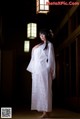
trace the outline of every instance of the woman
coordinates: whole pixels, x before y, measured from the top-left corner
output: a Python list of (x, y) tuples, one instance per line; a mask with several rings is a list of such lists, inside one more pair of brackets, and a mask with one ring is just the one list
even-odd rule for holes
[(54, 49), (52, 44), (48, 39), (50, 35), (46, 32), (46, 29), (45, 31), (44, 29), (39, 32), (40, 39), (43, 42), (37, 45), (32, 49), (32, 53), (30, 62), (27, 68), (28, 71), (32, 73), (32, 92), (31, 109), (34, 110), (43, 111), (43, 113), (41, 117), (46, 117), (48, 116), (48, 112), (51, 112), (52, 110), (52, 79), (56, 78), (55, 77), (55, 62)]

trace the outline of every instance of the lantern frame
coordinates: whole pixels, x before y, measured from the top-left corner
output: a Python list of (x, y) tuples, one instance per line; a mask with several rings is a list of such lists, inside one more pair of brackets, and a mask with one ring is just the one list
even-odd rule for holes
[(36, 0), (36, 13), (39, 14), (37, 13), (42, 13), (47, 14), (49, 11), (49, 4), (46, 3), (49, 3), (49, 0)]
[(35, 23), (28, 23), (27, 26), (27, 38), (32, 39), (36, 38), (37, 36), (37, 24)]
[(29, 40), (25, 40), (24, 43), (24, 52), (29, 52), (30, 50), (30, 41)]

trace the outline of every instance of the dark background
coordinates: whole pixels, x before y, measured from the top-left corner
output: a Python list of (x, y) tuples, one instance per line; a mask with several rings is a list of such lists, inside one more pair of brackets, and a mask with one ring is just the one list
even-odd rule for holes
[[(8, 107), (10, 106), (16, 108), (20, 108), (24, 107), (30, 109), (31, 103), (31, 81), (32, 83), (31, 74), (25, 70), (30, 60), (32, 47), (37, 44), (38, 40), (37, 38), (33, 39), (30, 40), (30, 52), (25, 54), (24, 49), (24, 41), (30, 39), (27, 39), (27, 24), (30, 22), (36, 22), (37, 24), (37, 31), (38, 31), (42, 28), (52, 29), (54, 33), (54, 38), (52, 42), (54, 46), (55, 50), (56, 66), (56, 78), (53, 82), (53, 108), (56, 107), (61, 107), (79, 111), (80, 107), (80, 77), (79, 79), (80, 73), (80, 62), (79, 64), (80, 58), (79, 54), (80, 48), (80, 16), (79, 14), (80, 10), (80, 6), (69, 6), (71, 5), (65, 6), (66, 5), (61, 6), (57, 5), (57, 6), (52, 5), (48, 14), (36, 14), (36, 0), (26, 0), (21, 1), (2, 1), (1, 4), (1, 12), (4, 14), (0, 16), (0, 77), (1, 107), (6, 106), (4, 107)], [(64, 17), (67, 16), (65, 21)]]

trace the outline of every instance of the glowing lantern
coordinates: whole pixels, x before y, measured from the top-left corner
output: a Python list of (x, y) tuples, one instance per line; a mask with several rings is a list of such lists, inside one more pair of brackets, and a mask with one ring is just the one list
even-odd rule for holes
[(36, 0), (36, 13), (48, 13), (49, 11), (49, 3), (48, 5), (49, 1), (50, 0)]
[(35, 23), (31, 23), (27, 24), (27, 38), (32, 39), (36, 38), (37, 36), (37, 24)]
[(24, 52), (29, 52), (30, 46), (30, 41), (24, 41)]

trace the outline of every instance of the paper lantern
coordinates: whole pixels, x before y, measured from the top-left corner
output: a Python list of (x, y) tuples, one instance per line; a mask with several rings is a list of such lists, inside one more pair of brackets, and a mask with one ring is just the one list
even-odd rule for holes
[(50, 0), (36, 0), (36, 13), (48, 13), (49, 11), (49, 3), (48, 5), (49, 1)]
[(30, 41), (24, 41), (24, 52), (29, 52), (30, 48)]
[(32, 39), (36, 38), (37, 36), (37, 24), (35, 23), (31, 23), (27, 24), (27, 38)]

